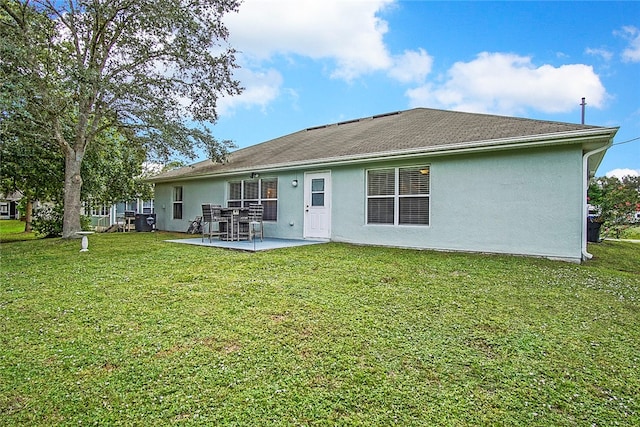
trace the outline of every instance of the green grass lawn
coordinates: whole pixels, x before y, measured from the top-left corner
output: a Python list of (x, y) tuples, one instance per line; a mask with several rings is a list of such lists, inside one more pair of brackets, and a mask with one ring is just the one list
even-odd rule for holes
[(29, 240), (36, 239), (36, 234), (32, 232), (25, 233), (25, 222), (17, 220), (0, 220), (0, 243), (8, 242)]
[(162, 232), (98, 234), (90, 236), (89, 252), (81, 253), (79, 240), (48, 239), (0, 244), (0, 316), (0, 425), (337, 425), (386, 426), (391, 425), (640, 426), (640, 244), (611, 241), (589, 246), (595, 260), (583, 265), (526, 258), (363, 247), (332, 243), (253, 254), (162, 242), (177, 235)]
[(635, 226), (637, 227), (631, 227), (627, 229), (621, 234), (621, 238), (626, 239), (631, 239), (640, 240), (640, 226)]

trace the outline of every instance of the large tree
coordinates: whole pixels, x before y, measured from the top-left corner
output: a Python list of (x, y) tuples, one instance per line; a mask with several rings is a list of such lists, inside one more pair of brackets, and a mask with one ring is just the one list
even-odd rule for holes
[[(62, 205), (64, 189), (64, 156), (53, 141), (42, 140), (38, 132), (25, 127), (28, 121), (23, 121), (22, 125), (0, 126), (0, 191), (6, 194), (18, 191), (22, 193), (26, 211), (25, 231), (31, 231), (31, 206), (33, 201), (50, 202)], [(146, 172), (143, 167), (147, 157), (145, 148), (134, 143), (136, 139), (131, 140), (114, 128), (110, 128), (96, 137), (95, 141), (88, 147), (83, 159), (81, 173), (83, 180), (81, 200), (94, 206), (111, 204), (136, 198), (151, 199), (153, 195), (152, 185), (143, 181)]]
[(110, 129), (101, 135), (97, 141), (88, 148), (83, 161), (82, 170), (83, 183), (81, 199), (94, 205), (109, 205), (121, 201), (127, 201), (139, 198), (147, 200), (153, 197), (152, 184), (141, 182), (144, 173), (143, 166), (146, 159), (146, 152), (143, 147), (133, 144), (125, 135), (121, 135), (116, 129)]
[(600, 177), (592, 179), (588, 190), (589, 203), (597, 209), (598, 213), (597, 220), (605, 225), (605, 234), (611, 233), (616, 238), (620, 236), (621, 231), (635, 223), (635, 214), (640, 203), (640, 176), (633, 176), (629, 175), (619, 178), (615, 177)]
[(235, 51), (227, 44), (228, 32), (222, 21), (223, 14), (238, 10), (239, 0), (0, 0), (0, 69), (2, 81), (2, 112), (10, 124), (18, 122), (13, 118), (30, 121), (38, 130), (42, 141), (54, 141), (64, 157), (64, 210), (63, 237), (72, 237), (80, 228), (82, 175), (81, 168), (88, 147), (95, 143), (106, 130), (116, 128), (130, 140), (165, 160), (175, 153), (192, 157), (195, 146), (205, 148), (212, 160), (222, 160), (227, 153), (228, 141), (217, 141), (205, 126), (217, 120), (216, 108), (219, 97), (240, 94), (241, 88), (231, 75), (235, 66)]

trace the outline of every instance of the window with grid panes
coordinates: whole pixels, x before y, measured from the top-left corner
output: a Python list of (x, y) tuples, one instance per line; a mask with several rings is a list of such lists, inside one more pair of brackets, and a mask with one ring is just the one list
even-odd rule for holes
[(430, 168), (426, 166), (416, 167), (394, 168), (371, 170), (367, 171), (367, 224), (412, 225), (429, 225), (430, 185)]
[(154, 200), (146, 200), (144, 201), (143, 202), (143, 213), (147, 214), (155, 212), (154, 211)]
[(229, 184), (229, 192), (228, 207), (249, 207), (250, 204), (258, 203), (264, 205), (263, 221), (277, 221), (277, 178), (262, 178), (257, 180), (246, 180), (231, 182)]
[(110, 207), (106, 205), (98, 205), (96, 206), (92, 206), (91, 211), (91, 215), (94, 216), (108, 216), (110, 212)]
[(278, 182), (276, 177), (271, 179), (262, 179), (261, 182), (260, 200), (264, 208), (263, 219), (266, 221), (277, 221), (277, 186)]

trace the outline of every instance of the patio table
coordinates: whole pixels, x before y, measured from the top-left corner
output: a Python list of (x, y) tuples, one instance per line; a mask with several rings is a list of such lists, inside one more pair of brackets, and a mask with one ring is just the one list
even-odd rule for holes
[(240, 225), (240, 218), (247, 218), (249, 213), (249, 208), (232, 207), (230, 208), (221, 208), (221, 216), (228, 218), (228, 223), (220, 223), (220, 227), (224, 227), (221, 231), (227, 231), (226, 227), (231, 227), (228, 233), (227, 232), (227, 237), (221, 236), (221, 240), (247, 240), (249, 236), (242, 236), (239, 229)]

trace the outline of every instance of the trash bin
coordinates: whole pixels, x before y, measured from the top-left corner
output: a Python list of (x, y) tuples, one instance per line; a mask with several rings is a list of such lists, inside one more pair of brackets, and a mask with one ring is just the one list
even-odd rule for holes
[(148, 232), (152, 231), (155, 223), (156, 215), (148, 213), (146, 214), (135, 214), (135, 230), (138, 232)]
[(587, 223), (587, 240), (588, 242), (592, 242), (599, 243), (600, 241), (600, 230), (602, 223), (589, 220)]

